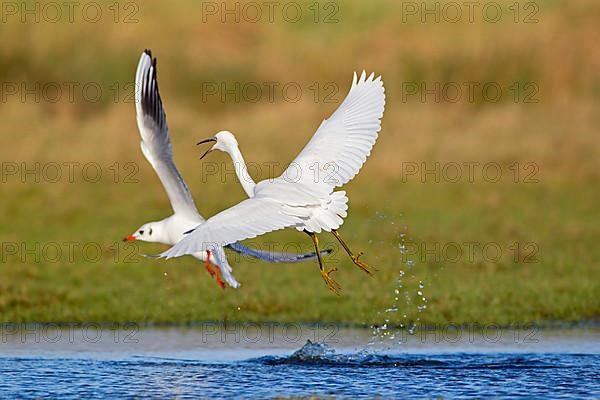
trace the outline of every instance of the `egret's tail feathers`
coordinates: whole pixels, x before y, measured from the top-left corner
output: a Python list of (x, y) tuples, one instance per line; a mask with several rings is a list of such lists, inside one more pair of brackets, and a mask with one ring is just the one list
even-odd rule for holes
[[(227, 246), (234, 251), (245, 256), (253, 257), (265, 261), (273, 263), (295, 263), (305, 261), (313, 260), (317, 258), (317, 253), (313, 252), (301, 254), (288, 253), (282, 252), (276, 252), (261, 250), (250, 248), (239, 243), (234, 243)], [(332, 249), (322, 250), (320, 255), (324, 256), (331, 253)]]
[(343, 223), (343, 219), (347, 216), (348, 203), (348, 198), (345, 191), (337, 191), (332, 193), (327, 200), (322, 203), (320, 207), (314, 208), (310, 217), (304, 222), (303, 226), (297, 228), (298, 230), (302, 230), (306, 229), (310, 232), (320, 233), (322, 230), (329, 231), (339, 228)]

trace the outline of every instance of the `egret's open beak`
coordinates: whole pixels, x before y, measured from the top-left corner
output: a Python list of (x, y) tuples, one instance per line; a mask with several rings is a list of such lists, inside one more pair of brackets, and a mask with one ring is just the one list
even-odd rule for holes
[(124, 242), (133, 241), (137, 239), (133, 236), (133, 235), (129, 235), (123, 239)]
[[(196, 144), (197, 145), (198, 145), (211, 142), (217, 142), (217, 139), (213, 137), (214, 138), (209, 138), (201, 141)], [(199, 158), (202, 159), (209, 153), (214, 149), (211, 147)]]

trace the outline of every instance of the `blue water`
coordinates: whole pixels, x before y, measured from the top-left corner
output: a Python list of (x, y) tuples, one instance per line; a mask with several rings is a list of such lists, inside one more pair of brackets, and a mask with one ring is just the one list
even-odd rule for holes
[(5, 398), (199, 398), (264, 398), (298, 396), (357, 398), (462, 398), (469, 397), (518, 398), (600, 398), (600, 355), (597, 334), (584, 339), (540, 336), (541, 340), (530, 345), (501, 342), (475, 344), (471, 342), (398, 346), (382, 350), (336, 349), (323, 343), (307, 343), (293, 351), (278, 343), (262, 343), (257, 346), (240, 343), (207, 343), (174, 349), (169, 353), (166, 343), (190, 341), (190, 332), (173, 336), (172, 331), (165, 340), (141, 347), (101, 349), (46, 345), (46, 351), (40, 351), (40, 344), (30, 345), (21, 342), (5, 343), (0, 361), (0, 397)]

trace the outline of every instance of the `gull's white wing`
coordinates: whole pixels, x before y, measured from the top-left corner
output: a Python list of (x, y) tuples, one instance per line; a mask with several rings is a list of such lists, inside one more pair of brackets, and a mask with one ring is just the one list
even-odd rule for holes
[(350, 91), (342, 103), (329, 119), (323, 121), (311, 139), (281, 177), (290, 180), (297, 180), (307, 184), (317, 185), (329, 191), (348, 182), (357, 174), (369, 155), (381, 129), (380, 120), (383, 115), (385, 103), (385, 92), (381, 77), (374, 78), (374, 73), (367, 78), (364, 70), (358, 80), (355, 72)]
[(205, 221), (188, 234), (174, 246), (160, 255), (162, 257), (171, 258), (208, 250), (213, 251), (221, 247), (238, 241), (255, 237), (273, 231), (289, 227), (301, 222), (301, 218), (294, 215), (293, 207), (287, 205), (279, 200), (258, 194), (254, 197), (243, 201), (234, 206), (219, 213)]
[(141, 55), (136, 73), (135, 90), (135, 97), (137, 120), (138, 127), (142, 138), (141, 145), (142, 152), (156, 172), (166, 191), (174, 212), (194, 219), (202, 221), (202, 217), (199, 215), (190, 192), (173, 161), (171, 143), (165, 114), (159, 92), (157, 78), (156, 58), (152, 59), (151, 51), (147, 50)]

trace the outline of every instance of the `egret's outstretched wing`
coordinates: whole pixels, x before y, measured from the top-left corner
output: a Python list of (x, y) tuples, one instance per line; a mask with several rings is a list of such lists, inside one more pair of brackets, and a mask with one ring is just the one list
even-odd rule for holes
[(255, 237), (273, 231), (292, 226), (300, 222), (300, 218), (287, 211), (285, 203), (274, 199), (258, 195), (250, 199), (245, 200), (232, 207), (221, 212), (210, 218), (196, 228), (170, 249), (159, 255), (165, 258), (172, 258), (203, 251), (216, 249), (234, 242)]
[(374, 73), (367, 77), (364, 71), (358, 80), (355, 72), (350, 91), (343, 102), (329, 119), (323, 121), (312, 138), (284, 173), (281, 177), (294, 178), (299, 177), (301, 181), (307, 184), (317, 184), (331, 191), (335, 187), (341, 186), (349, 181), (357, 174), (369, 155), (381, 129), (380, 120), (382, 118), (385, 104), (385, 92), (381, 77), (374, 78)]
[(136, 74), (135, 89), (135, 98), (138, 127), (142, 138), (141, 145), (142, 152), (156, 172), (166, 191), (174, 212), (196, 219), (202, 220), (197, 210), (189, 190), (174, 163), (172, 157), (172, 151), (166, 118), (159, 92), (157, 78), (156, 58), (152, 59), (151, 51), (146, 49), (140, 58)]

